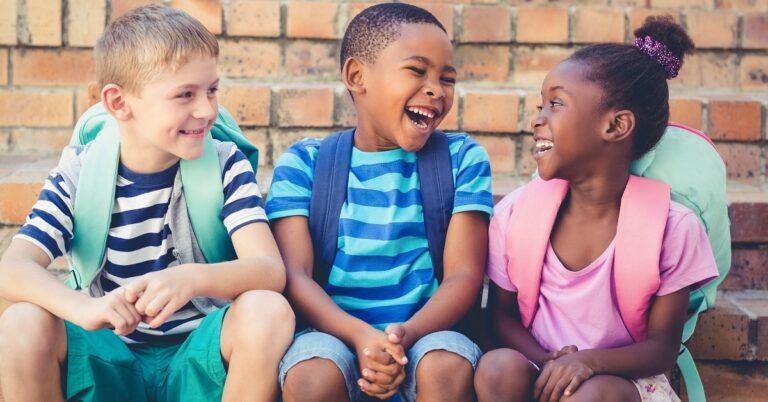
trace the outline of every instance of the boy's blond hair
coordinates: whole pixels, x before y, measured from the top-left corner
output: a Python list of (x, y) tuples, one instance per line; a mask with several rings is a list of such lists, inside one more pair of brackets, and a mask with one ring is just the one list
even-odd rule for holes
[(137, 8), (117, 19), (108, 25), (95, 46), (96, 67), (99, 89), (109, 84), (116, 84), (131, 93), (138, 94), (147, 83), (151, 82), (153, 78), (168, 68), (175, 70), (193, 57), (218, 57), (219, 49), (216, 38), (198, 21), (183, 11), (159, 5), (150, 5)]

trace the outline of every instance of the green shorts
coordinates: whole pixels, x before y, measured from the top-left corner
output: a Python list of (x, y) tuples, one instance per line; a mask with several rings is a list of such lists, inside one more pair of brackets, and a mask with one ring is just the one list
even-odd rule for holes
[(109, 329), (89, 331), (66, 321), (68, 349), (66, 366), (62, 373), (62, 382), (66, 387), (64, 394), (68, 401), (208, 401), (221, 400), (226, 374), (220, 350), (220, 337), (223, 320), (227, 307), (217, 310), (204, 318), (197, 329), (193, 330), (185, 340), (177, 343), (153, 344), (126, 344)]

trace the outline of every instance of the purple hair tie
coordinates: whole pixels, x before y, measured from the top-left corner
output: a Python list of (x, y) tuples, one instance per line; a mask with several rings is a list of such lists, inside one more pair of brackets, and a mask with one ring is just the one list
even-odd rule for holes
[(651, 57), (665, 69), (667, 80), (677, 76), (682, 64), (681, 60), (677, 57), (662, 43), (648, 36), (643, 37), (645, 38), (636, 38), (634, 44), (643, 52)]

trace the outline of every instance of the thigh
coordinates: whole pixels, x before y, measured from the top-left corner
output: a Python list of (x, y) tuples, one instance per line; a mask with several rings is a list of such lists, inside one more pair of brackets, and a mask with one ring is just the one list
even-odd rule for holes
[(441, 331), (426, 335), (420, 339), (412, 346), (408, 352), (408, 364), (406, 368), (406, 378), (401, 387), (402, 396), (408, 401), (414, 401), (416, 398), (416, 370), (421, 359), (428, 353), (433, 351), (442, 350), (454, 353), (466, 359), (471, 365), (474, 371), (482, 354), (480, 348), (473, 342), (463, 334), (453, 331)]
[(641, 402), (640, 396), (635, 386), (631, 381), (621, 377), (609, 375), (599, 375), (591, 378), (586, 381), (569, 397), (565, 397), (561, 398), (561, 402), (603, 401), (608, 402)]
[(200, 401), (221, 400), (226, 376), (226, 370), (221, 354), (220, 343), (223, 321), (227, 311), (228, 307), (223, 307), (207, 315), (197, 328), (193, 330), (172, 358), (168, 370), (167, 382), (161, 393), (166, 401)]
[(67, 377), (62, 379), (62, 384), (66, 385), (65, 396), (68, 401), (98, 401), (115, 400), (116, 395), (131, 401), (143, 401), (148, 399), (140, 365), (125, 343), (110, 330), (104, 329), (93, 331), (88, 331), (72, 323), (65, 322), (67, 337), (67, 360), (62, 375)]

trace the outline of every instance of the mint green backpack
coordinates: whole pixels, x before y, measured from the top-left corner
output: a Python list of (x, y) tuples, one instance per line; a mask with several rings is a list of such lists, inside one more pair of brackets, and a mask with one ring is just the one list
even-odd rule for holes
[[(717, 287), (725, 278), (730, 269), (731, 261), (731, 248), (730, 225), (726, 195), (726, 167), (710, 139), (698, 130), (678, 124), (670, 123), (660, 141), (655, 148), (633, 163), (630, 169), (632, 174), (662, 181), (671, 186), (671, 199), (688, 207), (699, 217), (706, 231), (716, 262), (720, 276), (701, 288), (692, 292), (690, 296), (689, 307), (690, 317), (684, 327), (682, 342), (688, 341), (693, 333), (700, 313), (714, 306), (716, 297)], [(702, 382), (693, 359), (686, 346), (682, 344), (677, 363), (685, 383), (689, 401), (702, 402), (706, 401)]]
[[(73, 234), (70, 265), (72, 269), (66, 284), (75, 289), (88, 289), (101, 267), (105, 255), (106, 241), (114, 202), (120, 145), (119, 130), (116, 120), (110, 116), (101, 103), (97, 103), (88, 109), (80, 118), (75, 126), (70, 145), (81, 145), (90, 144), (91, 148), (84, 158), (79, 177), (73, 209)], [(234, 260), (236, 256), (230, 237), (220, 218), (224, 200), (220, 163), (213, 139), (232, 142), (245, 154), (255, 173), (258, 165), (258, 149), (246, 139), (234, 119), (223, 107), (219, 107), (218, 115), (209, 134), (205, 139), (205, 148), (202, 156), (195, 160), (180, 160), (180, 169), (186, 206), (193, 230), (206, 261), (210, 263)]]

